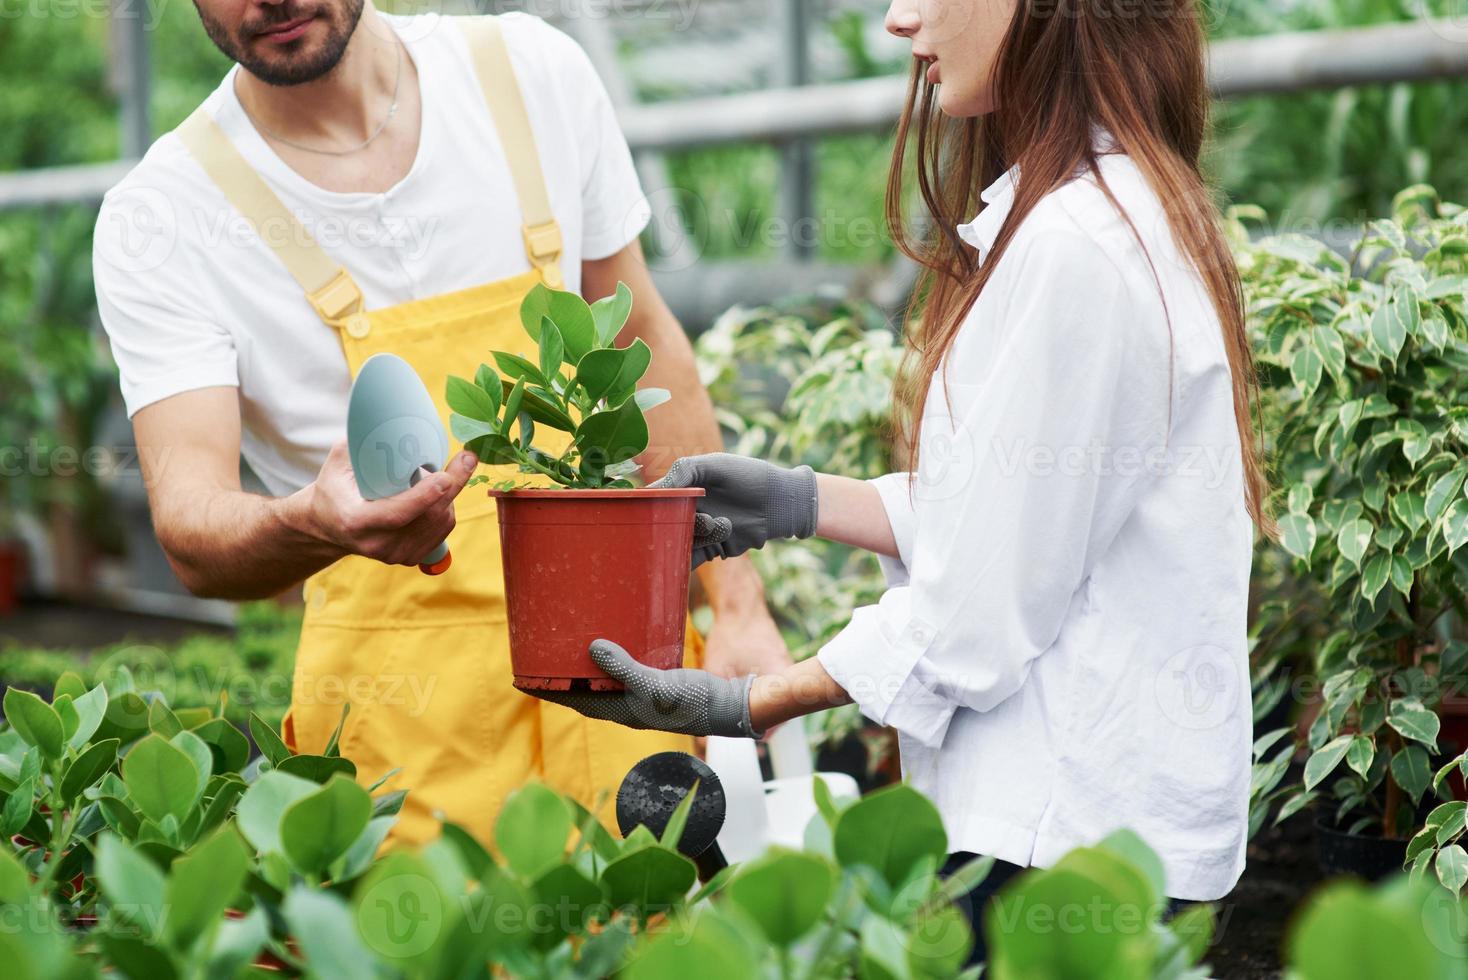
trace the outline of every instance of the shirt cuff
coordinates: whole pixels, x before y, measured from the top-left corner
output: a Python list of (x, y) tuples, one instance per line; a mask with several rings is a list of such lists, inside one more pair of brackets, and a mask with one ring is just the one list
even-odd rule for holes
[(931, 626), (905, 614), (906, 588), (887, 592), (879, 605), (857, 608), (849, 624), (816, 654), (829, 675), (847, 692), (865, 716), (878, 724), (892, 727), (932, 749), (942, 745), (956, 705), (925, 685), (914, 668), (933, 642), (936, 632)]
[(908, 585), (910, 580), (909, 572), (916, 526), (916, 518), (910, 494), (910, 473), (899, 472), (889, 474), (866, 481), (876, 488), (890, 524), (899, 554), (897, 558), (878, 554), (878, 561), (889, 589)]

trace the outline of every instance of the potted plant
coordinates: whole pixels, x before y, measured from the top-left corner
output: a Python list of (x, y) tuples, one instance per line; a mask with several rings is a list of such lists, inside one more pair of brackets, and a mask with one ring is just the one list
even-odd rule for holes
[[(1468, 501), (1468, 309), (1465, 304), (1468, 240), (1460, 208), (1439, 202), (1431, 188), (1414, 186), (1396, 197), (1393, 219), (1371, 222), (1348, 258), (1298, 235), (1269, 238), (1240, 248), (1278, 483), (1285, 498), (1279, 544), (1315, 587), (1303, 602), (1263, 607), (1263, 636), (1292, 619), (1287, 633), (1312, 648), (1319, 710), (1306, 734), (1303, 783), (1272, 792), (1281, 819), (1314, 803), (1319, 813), (1321, 856), (1328, 869), (1377, 876), (1401, 866), (1410, 839), (1443, 783), (1433, 779), (1441, 732), (1440, 707), (1468, 675), (1468, 645), (1461, 634), (1468, 576)], [(1445, 884), (1458, 878), (1456, 851), (1436, 868)], [(1277, 756), (1266, 765), (1280, 773), (1287, 762)]]
[(651, 350), (640, 338), (619, 349), (614, 342), (631, 312), (631, 292), (620, 282), (615, 294), (589, 305), (575, 293), (536, 286), (521, 303), (520, 318), (538, 354), (535, 362), (512, 352), (493, 351), (494, 367), (481, 363), (472, 381), (450, 376), (446, 393), (452, 434), (485, 464), (500, 468), (498, 477), (478, 476), (470, 483), (489, 482), (497, 504), (515, 685), (526, 690), (613, 689), (619, 686), (591, 661), (587, 647), (598, 636), (617, 641), (649, 665), (665, 669), (681, 665), (696, 499), (703, 489), (635, 488), (636, 456), (647, 449), (649, 435), (644, 413), (671, 398), (667, 389), (636, 387), (651, 363)]

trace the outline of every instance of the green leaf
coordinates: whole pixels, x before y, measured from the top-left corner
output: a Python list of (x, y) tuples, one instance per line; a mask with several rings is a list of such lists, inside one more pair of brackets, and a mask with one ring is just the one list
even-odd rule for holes
[(1333, 378), (1341, 379), (1346, 367), (1346, 357), (1344, 344), (1339, 332), (1335, 328), (1328, 326), (1316, 326), (1311, 334), (1311, 340), (1325, 368)]
[(1449, 554), (1454, 553), (1459, 548), (1468, 543), (1468, 500), (1458, 499), (1451, 504), (1443, 517), (1443, 538), (1447, 545)]
[(1414, 578), (1414, 572), (1410, 561), (1403, 555), (1392, 555), (1390, 569), (1390, 582), (1397, 591), (1405, 597), (1409, 597)]
[(1346, 759), (1348, 766), (1364, 779), (1367, 775), (1375, 755), (1375, 744), (1369, 737), (1359, 734), (1352, 737), (1347, 750)]
[(633, 300), (630, 290), (625, 283), (619, 281), (614, 294), (600, 299), (590, 305), (595, 325), (595, 340), (598, 347), (611, 347), (630, 314)]
[(508, 433), (520, 410), (520, 405), (524, 395), (527, 382), (526, 378), (521, 377), (515, 383), (506, 396), (503, 415), (500, 421), (498, 434), (503, 437), (508, 438)]
[(210, 929), (236, 900), (248, 872), (250, 855), (240, 836), (231, 828), (226, 828), (196, 846), (171, 866), (166, 892), (170, 912), (167, 922), (167, 930), (176, 948), (185, 949), (198, 937)]
[(1361, 575), (1360, 594), (1369, 601), (1374, 601), (1377, 595), (1387, 582), (1390, 570), (1390, 556), (1378, 552), (1367, 564)]
[(1354, 736), (1344, 735), (1335, 738), (1314, 752), (1306, 762), (1304, 774), (1304, 783), (1307, 790), (1312, 789), (1331, 773), (1345, 756)]
[(837, 821), (833, 835), (834, 851), (842, 866), (863, 865), (876, 869), (891, 887), (899, 887), (919, 860), (928, 857), (940, 861), (946, 856), (947, 839), (941, 819), (932, 803), (910, 786), (900, 784), (870, 794), (843, 811)]
[(648, 447), (649, 434), (646, 422), (634, 399), (630, 398), (616, 408), (594, 413), (584, 419), (575, 434), (575, 441), (584, 459), (593, 460), (602, 468), (633, 458)]
[(272, 766), (277, 765), (292, 754), (273, 727), (255, 712), (251, 712), (248, 722), (249, 729), (256, 745)]
[(323, 785), (336, 775), (341, 774), (356, 778), (356, 766), (351, 760), (337, 756), (295, 755), (283, 761), (275, 771), (304, 779), (319, 785)]
[(503, 394), (502, 380), (494, 368), (487, 364), (481, 363), (476, 370), (474, 380), (475, 384), (486, 392), (494, 404), (496, 415), (501, 402)]
[(1291, 374), (1295, 385), (1307, 399), (1318, 387), (1322, 375), (1323, 361), (1319, 352), (1313, 346), (1302, 346), (1296, 350), (1291, 362)]
[(296, 868), (306, 874), (321, 875), (333, 861), (345, 853), (366, 828), (372, 816), (372, 800), (368, 793), (350, 778), (339, 774), (314, 793), (297, 799), (287, 806), (281, 819), (280, 832), (284, 853)]
[(524, 390), (520, 409), (528, 412), (535, 421), (565, 432), (574, 432), (576, 424), (561, 406), (528, 388)]
[(1407, 334), (1403, 320), (1397, 308), (1396, 296), (1378, 303), (1370, 324), (1370, 335), (1375, 347), (1394, 364), (1405, 342)]
[(741, 908), (759, 927), (769, 941), (780, 947), (788, 947), (811, 930), (823, 918), (833, 890), (833, 869), (825, 860), (811, 855), (777, 850), (758, 860), (743, 866), (724, 889), (729, 901)]
[(1438, 851), (1434, 864), (1435, 872), (1440, 882), (1453, 893), (1455, 897), (1459, 896), (1465, 883), (1468, 883), (1468, 854), (1460, 845), (1451, 844)]
[[(506, 385), (511, 385), (515, 382), (522, 381), (542, 387), (548, 387), (548, 381), (537, 366), (521, 356), (506, 352), (496, 352), (492, 354), (500, 369), (507, 377), (504, 381)], [(506, 396), (509, 389), (505, 388)], [(507, 399), (504, 404), (508, 404)]]
[(545, 317), (542, 321), (539, 343), (539, 365), (542, 376), (550, 383), (558, 376), (565, 354), (565, 346), (560, 332), (553, 321)]
[(577, 364), (576, 380), (594, 402), (603, 400), (616, 401), (634, 391), (637, 381), (643, 377), (651, 363), (651, 349), (639, 337), (628, 348), (602, 348), (590, 351)]
[[(638, 946), (636, 954), (615, 975), (626, 980), (671, 980), (677, 978), (704, 980), (746, 980), (767, 975), (743, 935), (731, 921), (705, 910), (696, 916), (676, 920), (667, 927), (656, 930)], [(609, 969), (589, 976), (610, 975), (615, 969)], [(874, 980), (875, 974), (861, 973), (868, 980)]]
[(73, 697), (72, 706), (76, 713), (77, 727), (68, 739), (68, 744), (75, 749), (79, 749), (87, 743), (97, 731), (106, 714), (108, 699), (105, 687), (100, 684), (78, 697)]
[(498, 432), (489, 432), (465, 442), (465, 448), (476, 456), (481, 463), (488, 465), (503, 465), (519, 463), (520, 456), (515, 444)]
[(237, 820), (241, 833), (261, 853), (283, 853), (281, 823), (284, 812), (293, 803), (316, 792), (318, 787), (317, 783), (277, 770), (273, 770), (261, 774), (240, 799), (237, 809)]
[(321, 977), (371, 977), (380, 975), (376, 961), (357, 929), (347, 905), (333, 893), (297, 885), (285, 898), (283, 910), (292, 935), (296, 937), (311, 968), (311, 975)]
[(12, 686), (4, 693), (3, 708), (6, 719), (20, 736), (29, 744), (38, 748), (49, 759), (59, 759), (63, 753), (65, 740), (61, 718), (53, 707), (35, 694)]
[(100, 836), (96, 847), (95, 874), (100, 889), (109, 900), (111, 917), (140, 931), (144, 936), (155, 937), (167, 911), (164, 876), (152, 862), (110, 832)]
[(596, 329), (594, 316), (590, 307), (579, 294), (562, 290), (551, 290), (548, 297), (548, 308), (545, 314), (557, 325), (563, 341), (565, 361), (577, 365), (583, 357), (596, 346)]
[(1313, 488), (1307, 483), (1298, 483), (1290, 487), (1287, 496), (1287, 502), (1288, 512), (1294, 514), (1307, 514), (1310, 506), (1313, 501)]
[(1281, 534), (1281, 542), (1287, 551), (1296, 557), (1308, 562), (1316, 542), (1316, 528), (1313, 520), (1308, 514), (1290, 513), (1281, 517), (1278, 522)]
[(1387, 719), (1387, 724), (1405, 737), (1423, 743), (1435, 752), (1440, 726), (1440, 720), (1437, 714), (1425, 707), (1418, 698), (1403, 698), (1392, 702)]
[(106, 739), (88, 746), (66, 770), (61, 786), (62, 799), (68, 802), (78, 800), (84, 790), (93, 785), (107, 773), (116, 761), (119, 743), (116, 739)]
[(677, 849), (685, 829), (689, 815), (692, 810), (700, 785), (700, 779), (695, 781), (691, 789), (685, 793), (669, 817), (660, 839), (660, 843), (666, 847)]
[(178, 733), (170, 739), (170, 744), (184, 752), (193, 764), (198, 773), (194, 798), (196, 802), (203, 794), (213, 773), (213, 754), (208, 745), (193, 732), (185, 730)]
[(632, 907), (644, 916), (668, 909), (680, 901), (696, 880), (696, 870), (692, 862), (680, 854), (655, 843), (619, 857), (603, 869), (602, 880), (614, 908)]
[(543, 950), (552, 948), (568, 935), (581, 933), (590, 922), (609, 917), (610, 910), (602, 887), (570, 864), (557, 864), (533, 883), (534, 899), (541, 908), (555, 910), (547, 923), (536, 923), (543, 927), (532, 930), (531, 938), (534, 945)]
[(459, 414), (454, 412), (450, 417), (450, 432), (455, 439), (467, 446), (475, 440), (483, 436), (499, 433), (499, 424), (497, 419), (487, 421)]
[(512, 793), (503, 806), (495, 826), (495, 840), (502, 855), (514, 871), (527, 878), (535, 878), (563, 859), (572, 828), (572, 816), (561, 796), (543, 785), (531, 782)]
[(467, 418), (490, 423), (497, 418), (499, 406), (496, 397), (479, 385), (456, 376), (448, 376), (446, 383), (446, 402), (452, 411)]
[(206, 775), (202, 777), (193, 759), (183, 750), (156, 734), (151, 734), (134, 745), (122, 762), (122, 777), (132, 801), (143, 814), (156, 824), (170, 816), (181, 823), (198, 800)]
[(1391, 507), (1393, 513), (1409, 533), (1415, 533), (1427, 523), (1427, 517), (1425, 509), (1425, 497), (1421, 494), (1410, 492), (1403, 492), (1393, 496)]
[(249, 742), (234, 724), (223, 718), (216, 718), (193, 730), (195, 734), (209, 746), (213, 755), (213, 771), (217, 774), (241, 771), (249, 761), (250, 751)]
[(1341, 553), (1354, 566), (1359, 569), (1361, 565), (1361, 560), (1370, 544), (1374, 531), (1373, 525), (1367, 520), (1358, 518), (1343, 524), (1337, 538), (1337, 545)]
[(1436, 479), (1429, 488), (1424, 505), (1427, 518), (1432, 521), (1437, 521), (1447, 510), (1449, 505), (1459, 493), (1468, 474), (1468, 456), (1458, 462), (1449, 472)]
[(634, 397), (639, 408), (645, 413), (651, 409), (670, 400), (672, 395), (666, 388), (650, 387), (637, 390)]
[(0, 835), (7, 837), (20, 833), (31, 820), (35, 801), (35, 778), (27, 778), (22, 780), (6, 799), (4, 806), (0, 810)]
[(1414, 804), (1419, 800), (1429, 784), (1432, 776), (1426, 751), (1416, 745), (1409, 745), (1398, 751), (1391, 761), (1390, 770), (1392, 776), (1400, 787), (1412, 798)]

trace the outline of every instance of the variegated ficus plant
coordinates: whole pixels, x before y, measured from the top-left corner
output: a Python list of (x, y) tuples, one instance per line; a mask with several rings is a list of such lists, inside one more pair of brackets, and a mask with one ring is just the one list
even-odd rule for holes
[(1234, 227), (1263, 389), (1264, 423), (1278, 492), (1282, 578), (1295, 578), (1288, 600), (1266, 603), (1260, 610), (1256, 659), (1278, 656), (1280, 642), (1293, 645), (1297, 670), (1318, 682), (1319, 713), (1308, 728), (1303, 786), (1284, 780), (1296, 747), (1284, 741), (1289, 729), (1267, 733), (1256, 743), (1255, 823), (1277, 805), (1276, 822), (1310, 805), (1341, 829), (1413, 840), (1407, 858), (1417, 874), (1432, 870), (1455, 892), (1468, 880), (1468, 855), (1459, 844), (1467, 803), (1450, 800), (1453, 772), (1468, 773), (1468, 760), (1440, 744), (1441, 712), (1460, 698), (1468, 667), (1468, 547), (1468, 309), (1468, 213), (1420, 185), (1397, 195), (1392, 219), (1370, 222), (1348, 255), (1340, 255), (1308, 237), (1284, 235), (1248, 242), (1236, 210)]

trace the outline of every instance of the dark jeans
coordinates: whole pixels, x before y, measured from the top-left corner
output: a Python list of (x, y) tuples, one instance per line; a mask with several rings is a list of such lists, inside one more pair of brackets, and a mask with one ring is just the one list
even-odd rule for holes
[[(1026, 868), (1004, 861), (996, 859), (988, 876), (975, 889), (955, 903), (968, 919), (974, 933), (974, 947), (966, 965), (971, 966), (987, 961), (987, 948), (985, 932), (985, 917), (995, 894)], [(940, 871), (940, 876), (946, 878), (978, 856), (970, 852), (956, 852), (949, 855)], [(1175, 899), (1169, 899), (1164, 921), (1170, 919), (1189, 904)]]

